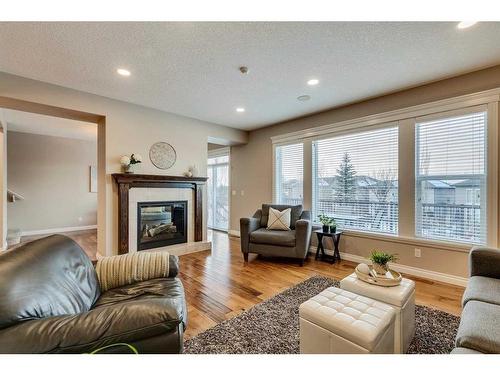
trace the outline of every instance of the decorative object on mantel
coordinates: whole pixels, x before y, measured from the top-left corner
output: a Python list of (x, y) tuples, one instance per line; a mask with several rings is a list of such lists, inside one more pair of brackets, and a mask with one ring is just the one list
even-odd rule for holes
[(174, 148), (168, 143), (164, 142), (158, 142), (154, 144), (150, 147), (149, 155), (150, 159), (154, 166), (158, 168), (163, 170), (168, 169), (172, 167), (176, 161), (176, 152)]
[(142, 163), (142, 156), (138, 154), (132, 154), (130, 157), (125, 155), (121, 157), (120, 162), (123, 168), (125, 173), (133, 173), (135, 172), (136, 164)]
[(372, 262), (373, 268), (376, 273), (380, 275), (385, 275), (389, 270), (388, 263), (393, 262), (397, 260), (397, 254), (390, 254), (382, 251), (374, 250), (371, 254), (369, 258)]
[(190, 177), (195, 177), (197, 173), (197, 169), (195, 165), (188, 167), (188, 171), (184, 172), (183, 174), (184, 176), (189, 178)]
[(373, 267), (363, 263), (361, 263), (356, 267), (355, 272), (357, 277), (361, 280), (368, 283), (380, 286), (388, 287), (400, 285), (402, 278), (400, 273), (396, 271), (392, 270), (388, 270), (385, 274), (382, 275), (374, 271)]

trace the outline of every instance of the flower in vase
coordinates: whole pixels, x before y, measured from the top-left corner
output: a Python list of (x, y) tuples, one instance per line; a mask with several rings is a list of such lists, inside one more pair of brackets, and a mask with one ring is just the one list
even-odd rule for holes
[(128, 156), (122, 156), (120, 159), (120, 164), (123, 166), (127, 166), (131, 164), (131, 158)]

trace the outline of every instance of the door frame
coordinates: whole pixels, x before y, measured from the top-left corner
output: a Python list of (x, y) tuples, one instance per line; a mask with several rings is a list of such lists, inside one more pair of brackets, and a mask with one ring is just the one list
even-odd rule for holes
[[(97, 164), (98, 172), (97, 181), (98, 185), (97, 208), (97, 253), (102, 255), (106, 253), (106, 116), (82, 111), (33, 102), (4, 96), (0, 96), (0, 108), (9, 109), (38, 114), (97, 124)], [(7, 222), (2, 222), (2, 227), (0, 231), (2, 237), (0, 249), (4, 247), (7, 226)], [(7, 185), (5, 180), (0, 189), (2, 192), (2, 200), (4, 194), (3, 190)], [(2, 157), (1, 163), (8, 162)], [(8, 209), (3, 206), (3, 210)]]

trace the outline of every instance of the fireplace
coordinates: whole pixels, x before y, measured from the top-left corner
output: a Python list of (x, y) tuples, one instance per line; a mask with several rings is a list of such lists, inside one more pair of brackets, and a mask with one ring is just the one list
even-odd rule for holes
[(182, 243), (187, 243), (187, 201), (165, 201), (161, 202), (139, 202), (137, 211), (138, 215), (137, 226), (137, 251), (142, 250)]

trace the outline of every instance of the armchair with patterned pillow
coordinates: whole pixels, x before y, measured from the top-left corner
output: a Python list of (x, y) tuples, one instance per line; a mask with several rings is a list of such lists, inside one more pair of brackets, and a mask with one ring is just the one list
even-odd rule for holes
[(245, 262), (248, 262), (248, 254), (253, 253), (266, 256), (291, 258), (298, 259), (302, 266), (309, 250), (312, 229), (311, 212), (303, 209), (302, 205), (290, 206), (291, 205), (263, 204), (261, 209), (257, 210), (251, 218), (240, 218), (241, 249), (243, 253)]

